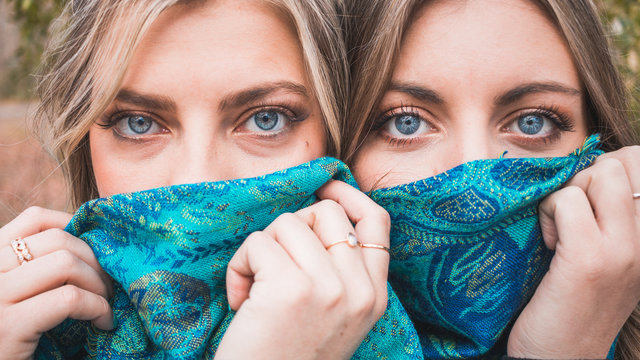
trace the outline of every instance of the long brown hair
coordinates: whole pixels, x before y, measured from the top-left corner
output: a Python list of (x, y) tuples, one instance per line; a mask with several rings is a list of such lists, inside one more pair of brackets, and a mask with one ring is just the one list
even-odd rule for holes
[[(128, 0), (124, 1), (104, 0), (68, 1), (61, 15), (54, 23), (52, 28), (53, 34), (43, 56), (43, 62), (39, 71), (36, 92), (40, 101), (31, 125), (46, 149), (60, 163), (70, 194), (70, 205), (74, 208), (98, 195), (93, 173), (87, 134), (91, 126), (113, 100), (135, 50), (147, 30), (163, 11), (174, 5), (197, 3), (204, 0)], [(342, 5), (341, 0), (264, 0), (269, 4), (285, 14), (297, 32), (304, 58), (306, 70), (322, 112), (328, 136), (327, 148), (330, 156), (337, 154), (341, 147), (340, 133), (344, 116), (345, 103), (347, 99), (348, 67), (338, 11)]]
[[(405, 0), (401, 1), (373, 0), (366, 1), (354, 0), (347, 5), (348, 16), (345, 25), (351, 77), (351, 86), (347, 119), (343, 132), (344, 144), (343, 157), (347, 163), (352, 162), (360, 144), (365, 140), (374, 122), (373, 116), (390, 82), (404, 34), (411, 24), (414, 15), (428, 0)], [(585, 97), (588, 115), (588, 130), (592, 133), (601, 133), (604, 151), (611, 151), (626, 146), (640, 144), (639, 136), (633, 129), (628, 95), (615, 64), (609, 42), (599, 18), (597, 8), (591, 0), (531, 0), (545, 11), (563, 36), (568, 45), (585, 90)], [(636, 307), (621, 331), (616, 352), (616, 359), (640, 359), (640, 307)]]

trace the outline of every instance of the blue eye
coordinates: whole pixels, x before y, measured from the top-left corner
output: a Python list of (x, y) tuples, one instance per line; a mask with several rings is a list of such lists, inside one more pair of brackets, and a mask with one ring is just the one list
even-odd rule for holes
[(519, 118), (517, 122), (518, 128), (525, 134), (530, 135), (534, 135), (539, 133), (543, 128), (545, 124), (545, 120), (541, 115), (529, 114), (531, 115), (526, 115)]
[(274, 111), (262, 111), (253, 115), (253, 120), (257, 127), (263, 130), (271, 130), (278, 125), (279, 118), (279, 114)]
[(401, 134), (406, 135), (411, 135), (417, 132), (421, 124), (421, 120), (417, 117), (413, 115), (403, 115), (395, 118), (394, 123), (395, 127)]
[(434, 127), (420, 116), (413, 113), (405, 112), (389, 116), (382, 126), (387, 134), (391, 137), (401, 139), (415, 138), (427, 133), (434, 131)]
[(276, 133), (283, 129), (292, 121), (289, 116), (285, 115), (283, 112), (272, 110), (264, 110), (255, 113), (249, 117), (244, 124), (244, 128), (250, 132), (263, 133)]
[(153, 123), (151, 119), (141, 116), (129, 116), (128, 119), (128, 124), (129, 128), (135, 133), (140, 135), (145, 133), (152, 127)]
[(147, 136), (159, 134), (166, 130), (150, 117), (143, 115), (132, 114), (130, 115), (123, 115), (115, 119), (113, 123), (114, 129), (120, 136), (128, 138), (137, 138), (143, 136)]

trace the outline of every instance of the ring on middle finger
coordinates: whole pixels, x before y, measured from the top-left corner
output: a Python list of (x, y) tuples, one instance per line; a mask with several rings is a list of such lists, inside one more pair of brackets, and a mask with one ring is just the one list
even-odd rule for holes
[(327, 250), (332, 247), (339, 244), (344, 243), (345, 243), (350, 247), (354, 248), (355, 247), (359, 247), (360, 243), (357, 238), (356, 235), (350, 232), (351, 233), (348, 233), (345, 239), (337, 241), (327, 246), (326, 247)]

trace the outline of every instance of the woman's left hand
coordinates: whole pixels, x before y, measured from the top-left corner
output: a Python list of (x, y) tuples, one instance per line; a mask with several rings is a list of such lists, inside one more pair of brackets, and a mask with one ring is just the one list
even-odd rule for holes
[(594, 165), (576, 175), (565, 187), (546, 198), (541, 204), (539, 210), (542, 233), (547, 247), (556, 251), (549, 269), (532, 298), (517, 320), (510, 334), (508, 344), (508, 354), (513, 357), (534, 358), (605, 358), (616, 336), (640, 299), (640, 199), (634, 199), (632, 194), (640, 192), (640, 147), (634, 146), (603, 155), (597, 159)]
[(316, 193), (323, 200), (294, 214), (283, 214), (263, 231), (254, 233), (243, 243), (229, 263), (227, 271), (227, 290), (230, 307), (237, 311), (218, 348), (215, 358), (334, 359), (349, 359), (366, 335), (384, 312), (387, 301), (387, 278), (389, 255), (384, 249), (352, 247), (344, 241), (349, 233), (354, 233), (360, 242), (389, 247), (389, 215), (360, 191), (342, 182), (332, 181)]

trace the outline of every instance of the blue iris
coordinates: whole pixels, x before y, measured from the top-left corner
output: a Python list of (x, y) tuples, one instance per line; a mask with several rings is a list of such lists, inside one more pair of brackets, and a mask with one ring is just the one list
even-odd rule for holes
[(524, 133), (529, 135), (533, 135), (539, 133), (542, 129), (544, 125), (544, 118), (538, 115), (527, 115), (518, 119), (518, 126), (520, 130)]
[(270, 130), (274, 128), (278, 124), (279, 116), (278, 112), (272, 111), (264, 111), (254, 114), (254, 120), (255, 124), (262, 130)]
[(137, 134), (142, 134), (146, 133), (150, 129), (153, 124), (152, 120), (142, 116), (131, 116), (128, 120), (128, 124), (130, 129)]
[(401, 133), (405, 135), (410, 135), (415, 133), (419, 129), (420, 125), (420, 119), (413, 115), (405, 115), (395, 118), (395, 126), (397, 130)]

